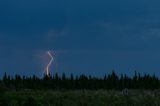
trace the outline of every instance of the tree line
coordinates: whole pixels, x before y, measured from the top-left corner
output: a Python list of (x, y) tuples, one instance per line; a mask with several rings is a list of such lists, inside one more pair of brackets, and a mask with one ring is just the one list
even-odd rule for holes
[(90, 90), (107, 89), (121, 90), (125, 88), (132, 89), (156, 89), (160, 88), (160, 80), (154, 75), (144, 74), (143, 76), (139, 73), (135, 72), (133, 77), (129, 77), (125, 74), (121, 74), (119, 77), (113, 70), (111, 74), (105, 74), (104, 77), (100, 78), (84, 75), (74, 76), (72, 73), (69, 77), (65, 75), (67, 74), (62, 74), (61, 76), (56, 73), (54, 75), (46, 76), (45, 74), (43, 78), (36, 77), (34, 74), (32, 77), (28, 77), (24, 76), (16, 75), (13, 77), (5, 73), (2, 80), (0, 80), (0, 89), (5, 87), (5, 89), (12, 90), (30, 89), (37, 90), (44, 90), (48, 89), (53, 90), (72, 90), (85, 89)]

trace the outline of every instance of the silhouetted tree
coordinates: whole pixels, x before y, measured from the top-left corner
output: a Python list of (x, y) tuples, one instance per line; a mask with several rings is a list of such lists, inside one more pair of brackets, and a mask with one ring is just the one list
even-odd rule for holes
[(45, 74), (43, 78), (39, 78), (34, 75), (31, 77), (16, 75), (13, 77), (6, 74), (5, 72), (2, 80), (0, 80), (0, 84), (5, 86), (4, 87), (4, 88), (9, 89), (21, 90), (22, 89), (33, 89), (37, 90), (46, 89), (60, 90), (69, 89), (71, 90), (76, 89), (87, 89), (91, 90), (104, 89), (115, 89), (120, 90), (125, 88), (132, 89), (156, 89), (160, 88), (160, 80), (155, 75), (155, 74), (151, 76), (152, 75), (147, 74), (141, 75), (135, 71), (134, 76), (131, 78), (129, 77), (125, 74), (121, 74), (119, 78), (118, 75), (117, 76), (115, 72), (113, 69), (112, 73), (107, 75), (105, 74), (103, 78), (98, 78), (90, 76), (83, 75), (75, 76), (75, 78), (73, 74), (69, 75), (71, 76), (66, 77), (66, 75), (64, 72), (60, 77), (57, 72), (55, 74), (51, 76), (51, 74), (48, 78)]

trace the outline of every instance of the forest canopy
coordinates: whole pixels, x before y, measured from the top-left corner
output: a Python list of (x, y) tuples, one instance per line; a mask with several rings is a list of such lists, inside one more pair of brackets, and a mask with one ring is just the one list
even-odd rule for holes
[(135, 71), (135, 73), (133, 77), (129, 77), (125, 74), (123, 75), (122, 73), (119, 77), (113, 70), (112, 73), (107, 75), (105, 73), (104, 77), (100, 78), (92, 77), (91, 75), (87, 76), (88, 75), (83, 75), (75, 76), (72, 74), (68, 77), (67, 75), (67, 78), (65, 73), (64, 72), (61, 76), (56, 73), (54, 75), (46, 76), (45, 74), (43, 78), (39, 78), (34, 75), (31, 77), (22, 76), (18, 75), (12, 76), (6, 74), (5, 72), (2, 80), (0, 80), (0, 89), (4, 88), (7, 89), (11, 90), (11, 89), (15, 90), (28, 89), (41, 90), (45, 89), (62, 90), (71, 90), (86, 89), (90, 90), (107, 89), (111, 89), (120, 90), (125, 88), (132, 89), (156, 89), (160, 88), (160, 80), (154, 75), (144, 74), (143, 76)]

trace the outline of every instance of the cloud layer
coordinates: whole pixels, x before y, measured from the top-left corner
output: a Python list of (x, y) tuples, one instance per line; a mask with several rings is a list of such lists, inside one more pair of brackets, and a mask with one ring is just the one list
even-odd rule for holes
[[(1, 64), (0, 68), (2, 73), (7, 70), (20, 70), (24, 69), (29, 70), (24, 72), (29, 73), (35, 72), (32, 70), (39, 70), (38, 65), (34, 65), (38, 60), (32, 55), (36, 55), (41, 51), (45, 51), (51, 49), (62, 52), (59, 55), (59, 72), (63, 72), (67, 70), (74, 73), (83, 72), (82, 70), (91, 70), (87, 73), (97, 73), (96, 69), (102, 70), (101, 73), (105, 73), (105, 70), (110, 70), (115, 67), (118, 70), (126, 70), (133, 66), (137, 69), (143, 70), (143, 72), (147, 70), (146, 65), (151, 69), (155, 67), (154, 61), (156, 62), (158, 71), (158, 55), (159, 51), (160, 29), (159, 12), (160, 8), (159, 6), (160, 2), (157, 0), (152, 1), (148, 0), (136, 0), (132, 1), (124, 0), (119, 1), (119, 0), (71, 0), (66, 1), (64, 0), (29, 0), (25, 1), (17, 0), (13, 1), (10, 0), (0, 1), (0, 46), (1, 50), (0, 54), (1, 58), (0, 62)], [(137, 61), (140, 61), (142, 65), (140, 67)], [(109, 53), (107, 52), (115, 54), (113, 55), (107, 54)], [(143, 59), (137, 58), (135, 57), (143, 57)], [(86, 64), (80, 64), (86, 61)], [(126, 68), (122, 65), (126, 64)], [(147, 61), (151, 60), (151, 62), (145, 62)], [(92, 61), (94, 57), (95, 61)], [(17, 64), (21, 64), (18, 67)], [(18, 59), (20, 62), (17, 61), (17, 57)], [(79, 70), (78, 72), (74, 70)], [(124, 56), (128, 55), (128, 57)]]

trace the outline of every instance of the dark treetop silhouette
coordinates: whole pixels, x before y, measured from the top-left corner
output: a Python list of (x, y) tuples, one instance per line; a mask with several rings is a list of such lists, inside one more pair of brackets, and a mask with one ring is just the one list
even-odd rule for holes
[(18, 75), (15, 75), (15, 77), (10, 76), (5, 73), (3, 78), (4, 79), (0, 81), (0, 86), (1, 88), (17, 90), (24, 89), (30, 89), (41, 90), (45, 89), (62, 90), (67, 89), (65, 90), (84, 89), (92, 90), (103, 89), (111, 89), (120, 90), (125, 88), (132, 89), (156, 89), (160, 88), (160, 80), (154, 75), (152, 76), (148, 74), (146, 74), (142, 76), (139, 73), (135, 72), (135, 75), (131, 78), (126, 75), (117, 76), (115, 72), (113, 70), (112, 73), (104, 76), (103, 78), (98, 78), (90, 76), (83, 75), (77, 76), (73, 76), (73, 74), (70, 75), (70, 77), (66, 77), (66, 76), (63, 72), (62, 76), (59, 76), (58, 73), (56, 73), (52, 76), (50, 75), (49, 77), (44, 75), (44, 77), (43, 78), (39, 78), (34, 75), (31, 77), (22, 76)]

